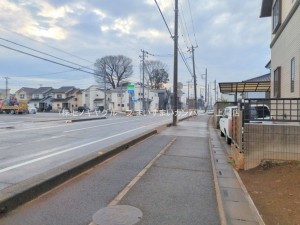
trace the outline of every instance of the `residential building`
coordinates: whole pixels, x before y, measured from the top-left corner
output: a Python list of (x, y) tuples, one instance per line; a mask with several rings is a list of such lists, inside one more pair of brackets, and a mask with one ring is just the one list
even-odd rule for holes
[(134, 110), (133, 106), (132, 101), (130, 101), (132, 97), (128, 92), (126, 87), (117, 87), (116, 89), (112, 89), (107, 91), (109, 102), (109, 109), (116, 112), (120, 112), (130, 110)]
[[(92, 110), (99, 106), (103, 106), (104, 108), (105, 102), (105, 90), (98, 85), (92, 85), (83, 91), (83, 93), (82, 102), (83, 106), (87, 107)], [(107, 99), (106, 103), (108, 103), (109, 97), (108, 93), (106, 96)], [(107, 108), (106, 106), (105, 108)]]
[(82, 106), (82, 90), (79, 89), (72, 86), (65, 86), (58, 89), (55, 89), (51, 92), (53, 93), (52, 102), (52, 110), (54, 111), (58, 111), (63, 109), (67, 109), (71, 111), (76, 111), (79, 106)]
[(32, 92), (32, 96), (30, 100), (28, 102), (29, 108), (37, 108), (39, 112), (40, 111), (50, 111), (52, 108), (52, 102), (51, 104), (52, 96), (52, 92), (53, 88), (51, 87), (41, 87)]
[(22, 87), (22, 88), (17, 91), (16, 90), (15, 96), (17, 99), (18, 100), (23, 100), (27, 102), (29, 102), (32, 98), (32, 93), (38, 89), (34, 88)]
[(142, 85), (141, 85), (137, 83), (134, 86), (133, 92), (129, 93), (128, 89), (125, 86), (114, 89), (107, 91), (109, 93), (107, 93), (110, 98), (109, 103), (109, 109), (118, 112), (124, 111), (123, 112), (130, 110), (135, 111), (151, 111), (158, 110), (159, 108), (159, 97), (157, 91), (157, 90), (150, 89), (148, 86), (145, 86), (143, 91)]
[(262, 0), (262, 4), (260, 17), (271, 17), (272, 19), (271, 35), (272, 35), (270, 47), (271, 47), (271, 98), (300, 98), (300, 23), (300, 0)]

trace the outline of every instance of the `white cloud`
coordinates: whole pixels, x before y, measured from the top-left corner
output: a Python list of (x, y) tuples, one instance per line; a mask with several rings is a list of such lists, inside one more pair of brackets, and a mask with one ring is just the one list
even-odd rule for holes
[(103, 19), (107, 17), (107, 16), (104, 12), (99, 9), (94, 9), (93, 12), (94, 13), (100, 17), (100, 19)]
[(117, 31), (119, 31), (124, 34), (130, 34), (131, 30), (132, 32), (132, 27), (133, 27), (135, 23), (133, 18), (131, 17), (127, 17), (129, 18), (123, 18), (125, 19), (119, 18), (115, 19), (113, 23), (110, 25), (103, 25), (101, 26), (101, 30), (104, 32), (106, 32), (110, 30)]
[(220, 15), (219, 15), (215, 18), (213, 23), (216, 25), (223, 25), (229, 22), (230, 18), (231, 18), (231, 14), (227, 12), (225, 13), (224, 13)]

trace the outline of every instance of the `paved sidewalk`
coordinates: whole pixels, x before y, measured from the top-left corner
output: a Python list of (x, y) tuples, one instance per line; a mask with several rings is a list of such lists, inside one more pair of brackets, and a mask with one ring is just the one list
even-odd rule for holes
[[(218, 137), (217, 131), (212, 127), (211, 123), (207, 124), (205, 115), (198, 115), (200, 116), (183, 121), (176, 127), (171, 127), (158, 135), (164, 136), (172, 136), (175, 140), (164, 150), (156, 161), (149, 168), (144, 174), (137, 178), (137, 182), (130, 185), (129, 191), (123, 194), (122, 198), (113, 201), (108, 208), (111, 210), (114, 206), (119, 207), (123, 205), (134, 206), (139, 213), (135, 214), (137, 223), (123, 223), (127, 224), (152, 225), (175, 225), (195, 225), (210, 225), (224, 224), (241, 225), (264, 224), (259, 215), (250, 197), (245, 191), (240, 179), (238, 175), (227, 162), (226, 153), (222, 140)], [(101, 222), (107, 213), (102, 208), (98, 214), (98, 218), (94, 217), (97, 222), (90, 224), (107, 224)], [(122, 209), (126, 212), (126, 208)]]
[(143, 214), (141, 221), (137, 224), (147, 225), (173, 224), (187, 224), (192, 225), (207, 224), (211, 224), (215, 225), (220, 224), (217, 202), (213, 179), (213, 172), (211, 164), (209, 147), (208, 142), (208, 133), (206, 119), (199, 116), (180, 122), (177, 127), (170, 127), (158, 135), (165, 136), (172, 136), (175, 140), (170, 146), (133, 187), (128, 193), (119, 203), (119, 205), (131, 205), (141, 210)]

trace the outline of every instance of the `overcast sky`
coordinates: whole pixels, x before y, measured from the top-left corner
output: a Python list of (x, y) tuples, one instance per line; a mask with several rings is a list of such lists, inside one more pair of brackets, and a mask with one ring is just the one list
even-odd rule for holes
[[(140, 73), (139, 69), (141, 48), (155, 56), (149, 55), (148, 60), (160, 60), (168, 65), (170, 80), (173, 81), (173, 42), (156, 5), (154, 0), (10, 0), (0, 0), (0, 44), (5, 46), (74, 67), (79, 68), (77, 64), (93, 68), (96, 59), (109, 55), (125, 55), (133, 60), (134, 74), (130, 80), (134, 82), (139, 81)], [(195, 46), (195, 59), (197, 82), (202, 87), (205, 81), (200, 77), (208, 68), (208, 81), (226, 82), (246, 80), (269, 72), (265, 67), (270, 58), (270, 18), (259, 18), (261, 4), (261, 0), (244, 1), (238, 0), (179, 0), (179, 46), (192, 70), (192, 60), (188, 47)], [(62, 86), (75, 86), (81, 88), (86, 88), (95, 83), (93, 75), (77, 71), (20, 53), (0, 46), (0, 77), (9, 77), (8, 83), (13, 92), (22, 87), (30, 87), (51, 86), (55, 88)], [(157, 0), (172, 34), (174, 33), (174, 0)], [(179, 54), (179, 71), (178, 80), (185, 84), (192, 78)], [(19, 46), (22, 45), (54, 56), (68, 61), (63, 61)], [(0, 89), (5, 89), (5, 79), (0, 79)]]

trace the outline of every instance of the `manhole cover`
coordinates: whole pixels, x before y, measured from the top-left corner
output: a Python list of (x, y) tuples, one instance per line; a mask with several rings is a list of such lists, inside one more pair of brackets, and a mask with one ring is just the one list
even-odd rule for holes
[(140, 221), (143, 215), (140, 209), (127, 205), (118, 205), (114, 206), (109, 206), (101, 209), (93, 215), (93, 223), (97, 224), (98, 225), (133, 225)]

